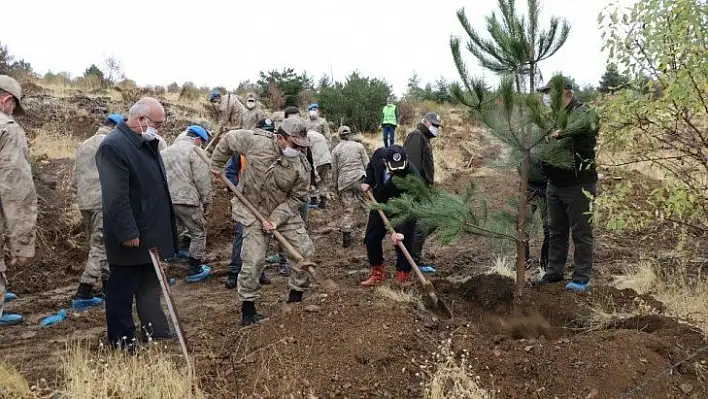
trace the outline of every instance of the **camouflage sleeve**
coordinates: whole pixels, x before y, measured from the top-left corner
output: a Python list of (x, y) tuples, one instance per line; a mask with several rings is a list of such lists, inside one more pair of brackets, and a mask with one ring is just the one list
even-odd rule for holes
[(36, 224), (37, 220), (37, 198), (30, 165), (26, 137), (22, 128), (18, 125), (12, 123), (0, 128), (0, 200), (5, 221), (6, 233), (11, 256), (32, 257), (35, 252)]
[(297, 181), (294, 184), (290, 191), (286, 200), (275, 208), (268, 217), (267, 220), (279, 226), (285, 223), (295, 215), (298, 214), (300, 206), (306, 203), (309, 191), (310, 183), (310, 174), (309, 165), (306, 166), (307, 160), (301, 155), (302, 170)]
[(246, 130), (233, 130), (226, 133), (217, 144), (211, 158), (211, 168), (217, 170), (222, 171), (230, 158), (236, 154), (246, 154), (253, 140), (253, 132)]
[(165, 139), (159, 136), (157, 137), (158, 141), (158, 151), (163, 151), (167, 146)]
[(329, 147), (331, 144), (332, 139), (328, 121), (323, 119), (323, 135), (326, 139)]
[(332, 156), (332, 164), (331, 162), (332, 168), (331, 167), (332, 173), (332, 181), (331, 179), (335, 192), (339, 191), (338, 190), (338, 186), (339, 166), (338, 152), (338, 147), (335, 147), (331, 154)]
[(70, 188), (71, 188), (71, 193), (74, 198), (76, 198), (78, 190), (78, 182), (77, 175), (78, 169), (77, 171), (78, 164), (79, 150), (77, 149), (73, 168), (72, 172)]
[(212, 180), (209, 165), (202, 160), (202, 158), (196, 153), (199, 151), (203, 152), (203, 150), (197, 146), (194, 146), (192, 153), (190, 153), (190, 164), (195, 185), (198, 191), (200, 203), (203, 205), (212, 203)]
[(359, 145), (360, 158), (363, 166), (366, 168), (370, 161), (367, 153), (366, 152), (366, 151), (362, 144), (360, 147)]

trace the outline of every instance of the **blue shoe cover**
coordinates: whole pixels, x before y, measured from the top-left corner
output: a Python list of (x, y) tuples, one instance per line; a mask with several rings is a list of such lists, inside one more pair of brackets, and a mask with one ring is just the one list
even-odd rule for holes
[(6, 292), (4, 300), (5, 303), (11, 302), (19, 297), (15, 294), (10, 292)]
[(211, 267), (210, 267), (206, 265), (202, 265), (201, 268), (201, 272), (196, 274), (187, 276), (186, 280), (191, 283), (195, 282), (199, 282), (210, 276), (211, 272)]
[(57, 313), (44, 318), (41, 322), (40, 325), (42, 328), (46, 328), (60, 323), (65, 320), (66, 316), (66, 309), (62, 309)]
[(174, 286), (176, 283), (176, 279), (174, 278), (169, 278), (168, 283), (170, 286)]
[(281, 263), (285, 260), (278, 254), (276, 254), (266, 258), (266, 262), (272, 264), (276, 264)]
[(18, 314), (4, 313), (0, 318), (0, 326), (7, 325), (14, 325), (22, 323), (24, 320), (23, 316)]
[(436, 268), (432, 265), (419, 265), (419, 270), (423, 273), (436, 273)]
[(188, 251), (178, 251), (176, 254), (169, 258), (165, 259), (165, 261), (170, 262), (186, 262), (188, 259), (190, 255)]
[(72, 310), (77, 311), (83, 311), (87, 310), (92, 307), (98, 306), (103, 304), (103, 298), (97, 297), (85, 299), (84, 298), (78, 299), (73, 299), (71, 305)]
[(569, 290), (577, 292), (584, 292), (590, 289), (591, 284), (588, 281), (587, 283), (569, 282), (565, 287), (566, 290)]

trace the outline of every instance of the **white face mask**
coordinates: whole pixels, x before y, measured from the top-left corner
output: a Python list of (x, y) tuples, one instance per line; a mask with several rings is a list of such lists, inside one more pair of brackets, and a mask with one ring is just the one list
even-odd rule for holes
[(249, 109), (253, 109), (254, 108), (256, 104), (255, 101), (247, 101), (246, 103), (246, 107)]
[(438, 128), (432, 125), (431, 124), (428, 128), (428, 129), (432, 136), (437, 136), (438, 132)]
[(310, 118), (314, 119), (315, 118), (318, 116), (318, 111), (316, 110), (310, 110), (309, 113)]
[(140, 123), (139, 126), (141, 130), (141, 134), (143, 138), (147, 141), (152, 141), (156, 139), (158, 134), (158, 130), (152, 127), (148, 126), (146, 130), (143, 130), (143, 127)]
[(547, 106), (550, 106), (551, 102), (551, 95), (548, 93), (544, 93), (542, 99), (543, 104)]
[(282, 152), (285, 157), (292, 158), (299, 156), (300, 152), (298, 149), (289, 147), (285, 147), (287, 148), (282, 149)]

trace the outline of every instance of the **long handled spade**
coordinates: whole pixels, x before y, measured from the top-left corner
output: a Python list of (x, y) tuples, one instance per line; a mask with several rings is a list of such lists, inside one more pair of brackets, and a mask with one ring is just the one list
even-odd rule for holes
[[(425, 292), (430, 298), (433, 309), (435, 312), (447, 318), (452, 318), (453, 316), (451, 310), (445, 302), (438, 298), (434, 290), (432, 283), (423, 275), (418, 266), (402, 242), (398, 242), (398, 246), (406, 259), (413, 269)], [(395, 230), (386, 216), (383, 211), (379, 209), (378, 212), (390, 234), (396, 234)], [(370, 191), (366, 191), (366, 196), (371, 203), (376, 204), (377, 202)]]
[(149, 251), (151, 259), (167, 305), (169, 313), (173, 323), (187, 366), (190, 385), (193, 380), (193, 369), (190, 357), (189, 356), (186, 338), (184, 337), (183, 330), (177, 311), (173, 303), (169, 286), (160, 261), (160, 256), (157, 248), (151, 248)]
[[(296, 262), (299, 268), (308, 272), (316, 282), (320, 284), (329, 290), (337, 290), (337, 285), (332, 279), (321, 280), (313, 267), (317, 265), (310, 260), (306, 260), (292, 244), (278, 231), (274, 230), (272, 233), (286, 251), (289, 252)], [(222, 180), (245, 207), (262, 223), (267, 221), (247, 199), (243, 195), (229, 179), (223, 173), (220, 175)], [(197, 153), (208, 165), (210, 162), (206, 155), (199, 147), (193, 147)]]

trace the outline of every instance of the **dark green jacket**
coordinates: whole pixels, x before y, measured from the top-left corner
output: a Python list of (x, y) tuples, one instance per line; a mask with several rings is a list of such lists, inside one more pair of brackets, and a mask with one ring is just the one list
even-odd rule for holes
[[(559, 136), (557, 140), (564, 140), (564, 145), (574, 156), (573, 168), (569, 169), (558, 168), (546, 163), (543, 164), (543, 171), (551, 184), (558, 187), (579, 184), (595, 183), (598, 180), (596, 168), (596, 153), (595, 149), (597, 141), (598, 129), (598, 124), (595, 123), (580, 132), (576, 132), (572, 134)], [(572, 114), (579, 113), (595, 113), (588, 106), (574, 99), (566, 107), (569, 113), (569, 119), (580, 116)]]

